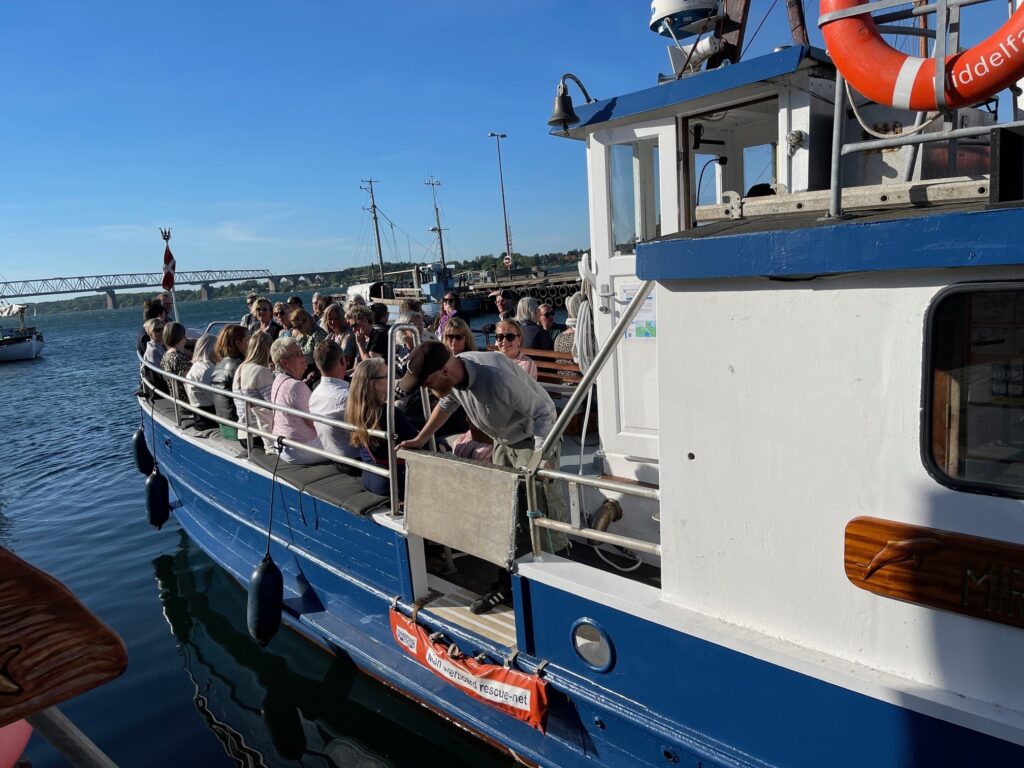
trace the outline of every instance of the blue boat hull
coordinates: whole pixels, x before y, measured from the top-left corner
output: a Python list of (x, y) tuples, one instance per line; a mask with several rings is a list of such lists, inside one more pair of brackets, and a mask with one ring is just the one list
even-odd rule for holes
[[(514, 579), (520, 669), (535, 673), (543, 660), (551, 703), (545, 734), (463, 694), (404, 653), (392, 637), (388, 616), (393, 600), (412, 601), (411, 569), (404, 536), (395, 531), (278, 483), (270, 550), (285, 576), (286, 624), (334, 652), (349, 657), (360, 669), (525, 761), (550, 766), (768, 766), (898, 766), (963, 764), (1024, 765), (1024, 747), (854, 692), (638, 618), (615, 609), (519, 576)], [(192, 540), (244, 586), (266, 550), (271, 478), (160, 423), (147, 421), (147, 439), (152, 448), (155, 431), (158, 464), (169, 480), (178, 521)], [(615, 664), (605, 673), (584, 664), (571, 647), (570, 628), (580, 616), (594, 620), (615, 640)], [(510, 650), (466, 630), (428, 616), (421, 619), (469, 654), (483, 652), (500, 661)], [(300, 570), (323, 605), (306, 612), (294, 590)]]

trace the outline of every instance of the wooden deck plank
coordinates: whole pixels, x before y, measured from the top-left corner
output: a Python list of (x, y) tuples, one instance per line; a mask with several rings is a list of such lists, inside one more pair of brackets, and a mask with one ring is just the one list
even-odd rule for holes
[(465, 590), (457, 589), (430, 603), (424, 607), (423, 612), (435, 615), (457, 625), (462, 626), (502, 645), (512, 647), (516, 642), (515, 614), (511, 606), (501, 605), (482, 615), (473, 615), (468, 606), (479, 596)]

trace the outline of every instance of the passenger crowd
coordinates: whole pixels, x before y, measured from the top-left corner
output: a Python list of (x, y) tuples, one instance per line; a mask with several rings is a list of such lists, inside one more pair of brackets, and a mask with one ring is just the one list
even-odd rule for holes
[[(298, 295), (276, 304), (252, 292), (246, 299), (248, 310), (237, 324), (225, 324), (215, 336), (206, 333), (195, 340), (190, 354), (184, 326), (174, 321), (171, 295), (164, 293), (144, 304), (144, 324), (136, 347), (145, 361), (190, 383), (182, 384), (143, 367), (142, 374), (154, 387), (196, 407), (195, 427), (218, 430), (226, 439), (247, 442), (244, 402), (237, 395), (351, 424), (350, 431), (292, 413), (249, 405), (249, 425), (274, 436), (262, 438), (265, 451), (276, 453), (277, 437), (384, 468), (389, 461), (387, 442), (370, 434), (387, 429), (389, 306), (354, 296), (344, 305), (315, 292), (309, 312)], [(459, 296), (446, 291), (439, 315), (429, 323), (418, 300), (401, 301), (397, 322), (418, 329), (398, 331), (393, 379), (397, 383), (394, 428), (399, 447), (421, 448), (432, 438), (461, 457), (512, 467), (525, 466), (553, 425), (556, 413), (552, 399), (538, 382), (538, 366), (523, 350), (557, 350), (571, 357), (575, 320), (583, 294), (570, 297), (567, 325), (556, 324), (554, 308), (529, 297), (518, 299), (505, 289), (492, 294), (500, 318), (493, 331), (497, 352), (479, 351), (474, 332), (460, 314)], [(506, 573), (471, 607), (482, 613), (509, 599), (509, 580)], [(290, 444), (280, 450), (280, 460), (293, 464), (316, 464), (328, 461), (321, 455)], [(543, 504), (549, 517), (566, 520), (561, 491), (545, 483)], [(382, 496), (389, 494), (388, 478), (364, 470), (363, 487)], [(554, 538), (550, 545), (556, 552), (566, 546), (565, 539)], [(399, 461), (399, 490), (404, 493), (404, 467)], [(423, 403), (423, 387), (430, 391), (429, 403)], [(193, 384), (211, 385), (217, 392), (201, 389)], [(202, 416), (215, 415), (228, 424)], [(558, 454), (549, 463), (557, 468)]]

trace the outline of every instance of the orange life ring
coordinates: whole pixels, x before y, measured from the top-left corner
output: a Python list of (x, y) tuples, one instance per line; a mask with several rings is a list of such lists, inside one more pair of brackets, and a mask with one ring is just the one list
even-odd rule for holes
[[(858, 92), (878, 103), (917, 111), (936, 110), (934, 59), (909, 56), (894, 49), (883, 40), (869, 13), (820, 23), (827, 49), (839, 71)], [(945, 106), (953, 108), (975, 104), (1009, 86), (1024, 75), (1024, 6), (1022, 6), (992, 35), (974, 47), (946, 57)], [(820, 0), (821, 16), (861, 5), (864, 0)]]

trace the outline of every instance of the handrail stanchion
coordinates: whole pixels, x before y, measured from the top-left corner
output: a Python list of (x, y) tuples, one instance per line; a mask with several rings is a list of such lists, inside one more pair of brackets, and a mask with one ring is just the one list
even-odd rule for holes
[(252, 436), (250, 416), (250, 405), (247, 401), (243, 401), (244, 411), (244, 421), (246, 429), (246, 444), (247, 458), (251, 458), (252, 452)]
[(830, 203), (829, 218), (838, 218), (842, 216), (842, 152), (843, 130), (845, 115), (845, 79), (837, 69), (835, 82), (833, 126), (831, 159), (830, 188)]
[[(624, 336), (627, 328), (636, 316), (650, 294), (654, 286), (654, 281), (647, 280), (641, 283), (632, 299), (625, 309), (599, 351), (592, 364), (577, 385), (569, 401), (558, 416), (550, 432), (545, 438), (540, 448), (534, 453), (526, 472), (526, 484), (528, 511), (539, 510), (536, 485), (537, 473), (553, 446), (561, 437), (592, 386)], [(538, 527), (534, 525), (531, 518), (531, 541), (535, 554), (540, 553), (540, 539)]]
[(174, 411), (175, 422), (176, 426), (181, 427), (181, 419), (179, 411), (177, 397), (176, 398), (175, 383), (172, 381), (168, 381), (168, 389), (172, 396), (172, 400)]
[(399, 499), (397, 469), (397, 458), (395, 448), (395, 392), (397, 384), (396, 379), (396, 341), (398, 330), (409, 330), (413, 331), (416, 344), (420, 343), (419, 329), (411, 324), (400, 324), (396, 323), (390, 327), (388, 334), (387, 379), (387, 394), (386, 417), (389, 476), (389, 485), (391, 500), (391, 516), (399, 516)]

